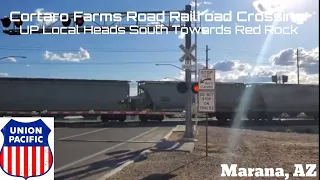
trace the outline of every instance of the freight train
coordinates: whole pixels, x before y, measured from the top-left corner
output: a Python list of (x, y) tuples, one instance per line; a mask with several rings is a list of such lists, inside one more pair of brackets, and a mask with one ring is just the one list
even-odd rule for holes
[[(186, 94), (180, 94), (177, 90), (178, 81), (137, 81), (137, 96), (130, 98), (130, 81), (104, 80), (59, 79), (27, 78), (6, 78), (0, 78), (0, 116), (53, 116), (57, 118), (65, 116), (76, 116), (80, 115), (89, 118), (96, 118), (100, 116), (102, 121), (106, 122), (112, 120), (125, 121), (127, 116), (138, 115), (141, 121), (155, 120), (162, 121), (166, 116), (170, 117), (181, 114), (185, 107)], [(209, 117), (215, 117), (218, 121), (223, 122), (234, 119), (239, 114), (251, 120), (271, 120), (278, 117), (283, 113), (287, 113), (292, 117), (296, 117), (299, 113), (304, 113), (308, 116), (318, 119), (319, 115), (319, 85), (272, 84), (258, 84), (232, 83), (216, 82), (216, 113), (209, 113)], [(196, 104), (194, 96), (192, 102)]]

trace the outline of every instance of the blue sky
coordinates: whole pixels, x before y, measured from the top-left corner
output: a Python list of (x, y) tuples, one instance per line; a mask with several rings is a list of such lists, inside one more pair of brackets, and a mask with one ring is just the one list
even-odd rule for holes
[[(0, 33), (0, 57), (15, 55), (27, 56), (27, 59), (5, 59), (0, 61), (0, 75), (15, 77), (39, 77), (101, 79), (134, 80), (154, 80), (183, 78), (183, 72), (173, 67), (167, 66), (155, 66), (156, 63), (170, 63), (181, 67), (179, 60), (182, 53), (177, 47), (185, 41), (179, 38), (179, 34), (172, 33), (168, 35), (52, 35), (34, 35), (12, 36)], [(282, 23), (278, 26), (293, 26), (298, 27), (298, 35), (273, 35), (266, 44), (267, 35), (214, 35), (198, 35), (198, 53), (199, 63), (203, 63), (205, 58), (205, 46), (208, 45), (211, 49), (209, 53), (210, 65), (216, 69), (218, 74), (217, 78), (223, 81), (246, 81), (254, 76), (259, 81), (269, 81), (271, 74), (286, 73), (293, 84), (295, 80), (294, 49), (301, 48), (301, 75), (304, 83), (318, 83), (318, 72), (310, 72), (311, 67), (318, 69), (319, 62), (318, 53), (318, 29), (319, 25), (317, 0), (298, 0), (294, 2), (284, 0), (282, 4), (289, 12), (302, 13), (307, 13), (307, 16), (300, 16), (300, 23), (296, 19), (289, 22)], [(165, 0), (159, 1), (141, 0), (137, 1), (123, 0), (110, 1), (100, 0), (89, 1), (61, 0), (50, 1), (30, 0), (23, 1), (5, 1), (4, 5), (0, 6), (0, 17), (8, 16), (10, 11), (33, 12), (37, 9), (43, 8), (45, 12), (72, 12), (76, 11), (93, 12), (138, 11), (167, 10), (182, 10), (186, 4), (193, 3), (189, 0)], [(197, 9), (202, 12), (227, 12), (231, 10), (235, 13), (239, 11), (246, 11), (256, 13), (263, 7), (265, 14), (273, 11), (264, 0), (209, 0), (203, 1), (197, 0), (200, 4)], [(250, 26), (266, 25), (266, 23), (251, 22), (242, 25)], [(78, 62), (70, 62), (67, 57), (84, 58)], [(221, 23), (206, 23), (201, 26), (220, 26)], [(234, 22), (223, 24), (226, 26), (234, 26), (239, 23)], [(44, 55), (48, 50), (50, 58), (46, 59)], [(80, 53), (80, 55), (66, 54), (62, 53)], [(280, 2), (275, 0), (270, 2), (276, 4)]]

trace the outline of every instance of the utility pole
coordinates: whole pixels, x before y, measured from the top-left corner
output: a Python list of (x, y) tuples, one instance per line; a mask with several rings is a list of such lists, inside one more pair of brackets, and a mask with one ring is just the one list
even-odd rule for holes
[(208, 63), (209, 59), (208, 57), (208, 53), (210, 49), (209, 50), (208, 45), (206, 45), (206, 69), (210, 68), (209, 67)]
[[(191, 89), (192, 84), (191, 79), (191, 69), (186, 69), (185, 77), (186, 81), (187, 87), (191, 87), (189, 88), (188, 88), (186, 101), (186, 129), (184, 137), (187, 141), (187, 139), (193, 140), (194, 138), (193, 130), (192, 113), (192, 93)], [(188, 32), (185, 36), (185, 45), (187, 50), (190, 50), (191, 48), (191, 40), (192, 38), (190, 30)], [(185, 13), (190, 14), (191, 10), (191, 5), (186, 5), (185, 9)], [(191, 65), (191, 59), (188, 55), (185, 60), (185, 64), (187, 65)], [(190, 20), (186, 22), (185, 25), (188, 29), (190, 29), (191, 25), (191, 19), (188, 19)]]
[[(206, 157), (208, 157), (208, 114), (207, 112), (205, 116), (206, 120)], [(210, 49), (209, 50), (208, 45), (206, 45), (206, 68), (207, 70), (209, 66), (208, 65), (209, 58), (208, 57), (208, 53)]]
[(296, 59), (297, 57), (297, 80), (298, 86), (300, 84), (299, 79), (299, 68), (300, 70), (299, 65), (299, 49), (297, 49), (297, 54), (296, 52), (297, 56)]

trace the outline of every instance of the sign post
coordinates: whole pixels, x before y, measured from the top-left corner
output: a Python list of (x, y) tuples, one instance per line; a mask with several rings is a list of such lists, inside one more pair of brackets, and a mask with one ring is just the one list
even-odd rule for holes
[[(184, 53), (179, 60), (181, 62), (185, 61), (185, 65), (184, 63), (181, 68), (185, 70), (186, 82), (189, 87), (191, 84), (192, 69), (196, 66), (191, 64), (194, 62), (194, 64), (197, 60), (197, 58), (191, 53), (196, 49), (196, 45), (194, 43), (191, 47), (191, 34), (187, 34), (186, 37), (186, 45), (185, 47), (182, 43), (179, 47)], [(188, 131), (192, 131), (190, 129), (190, 125), (193, 132), (194, 131), (192, 121), (192, 99), (191, 95), (192, 97), (191, 91), (190, 94), (187, 95), (186, 114), (186, 130), (187, 134), (192, 134)], [(196, 122), (196, 126), (197, 124), (199, 122)]]
[[(180, 59), (181, 62), (185, 61), (184, 66), (183, 64), (183, 69), (185, 69), (185, 80), (188, 87), (190, 87), (192, 82), (191, 77), (192, 62), (195, 62), (196, 60), (195, 56), (191, 53), (196, 49), (195, 45), (191, 46), (191, 33), (189, 32), (186, 36), (186, 45), (181, 44), (179, 47), (184, 53), (182, 57)], [(188, 92), (187, 90), (186, 107), (186, 124), (185, 139), (192, 140), (190, 139), (194, 140), (193, 128), (192, 115), (192, 94), (190, 90)], [(191, 22), (187, 22), (185, 26), (191, 26)], [(191, 8), (190, 6), (187, 8)]]
[(198, 85), (199, 83), (198, 103), (198, 112), (206, 113), (206, 158), (208, 155), (208, 113), (212, 113), (216, 111), (216, 107), (215, 84), (215, 70), (211, 69), (204, 69), (199, 71), (199, 78)]
[[(186, 104), (186, 130), (184, 136), (184, 140), (193, 141), (194, 141), (193, 125), (192, 118), (192, 92), (190, 89), (187, 91)], [(196, 60), (194, 56), (193, 57), (192, 52), (195, 48), (196, 47), (192, 47), (192, 41), (191, 32), (189, 31), (185, 36), (185, 46), (183, 45), (179, 45), (180, 49), (184, 52), (184, 54), (180, 59), (181, 63), (184, 59), (186, 65), (191, 65), (192, 61)], [(192, 80), (191, 71), (190, 69), (186, 69), (185, 72), (185, 81), (188, 87), (191, 87)], [(186, 5), (185, 10), (184, 12), (187, 14), (191, 13), (191, 5)], [(185, 27), (189, 28), (192, 27), (192, 23), (190, 18), (186, 23), (185, 21)]]

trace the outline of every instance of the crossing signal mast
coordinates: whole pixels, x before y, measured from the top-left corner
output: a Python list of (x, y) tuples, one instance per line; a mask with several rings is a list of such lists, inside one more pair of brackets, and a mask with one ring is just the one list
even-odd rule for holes
[[(194, 48), (191, 45), (192, 36), (190, 29), (192, 26), (191, 17), (188, 21), (182, 20), (181, 15), (179, 21), (173, 21), (161, 22), (160, 26), (155, 26), (144, 24), (137, 19), (134, 24), (130, 24), (119, 22), (113, 22), (108, 24), (106, 21), (101, 24), (93, 21), (97, 28), (104, 27), (120, 27), (126, 32), (132, 32), (132, 30), (139, 30), (140, 32), (161, 30), (166, 31), (177, 31), (181, 32), (182, 29), (188, 29), (188, 31), (185, 35), (185, 45), (184, 47), (187, 52), (192, 52)], [(191, 70), (187, 69), (185, 75), (186, 82), (182, 83), (178, 88), (182, 93), (188, 93), (186, 104), (186, 127), (185, 136), (186, 140), (194, 140), (193, 129), (192, 114), (191, 110), (192, 102), (192, 94), (189, 87), (191, 86)], [(61, 30), (64, 34), (68, 33), (71, 28), (72, 31), (76, 25), (77, 27), (77, 33), (84, 33), (85, 28), (83, 27), (86, 23), (83, 17), (80, 16), (74, 17), (74, 14), (70, 13), (68, 15), (69, 18), (64, 18), (62, 22), (59, 20), (53, 24), (47, 27), (37, 29), (32, 32), (32, 34), (44, 34), (44, 32), (52, 32), (53, 28), (52, 26), (60, 21), (60, 25), (65, 26)], [(9, 18), (7, 17), (2, 18), (1, 21), (4, 28), (3, 33), (10, 35), (19, 35), (28, 34), (29, 29), (22, 27), (23, 23), (23, 19), (18, 14)], [(154, 13), (152, 14), (164, 13), (165, 18), (170, 18), (171, 12), (178, 13), (176, 12), (188, 14), (192, 17), (191, 5), (186, 5), (184, 10), (166, 11), (156, 11), (136, 12), (138, 16), (140, 14), (145, 14)], [(122, 19), (124, 19), (128, 16), (128, 12), (108, 12), (112, 15), (117, 13), (121, 15)], [(184, 59), (185, 61), (185, 65), (191, 65), (192, 58), (189, 53)], [(116, 28), (115, 28), (110, 31), (116, 31)], [(14, 20), (13, 26), (12, 24), (12, 20)], [(98, 14), (96, 13), (90, 13), (93, 14)], [(131, 27), (134, 25), (134, 28)]]

